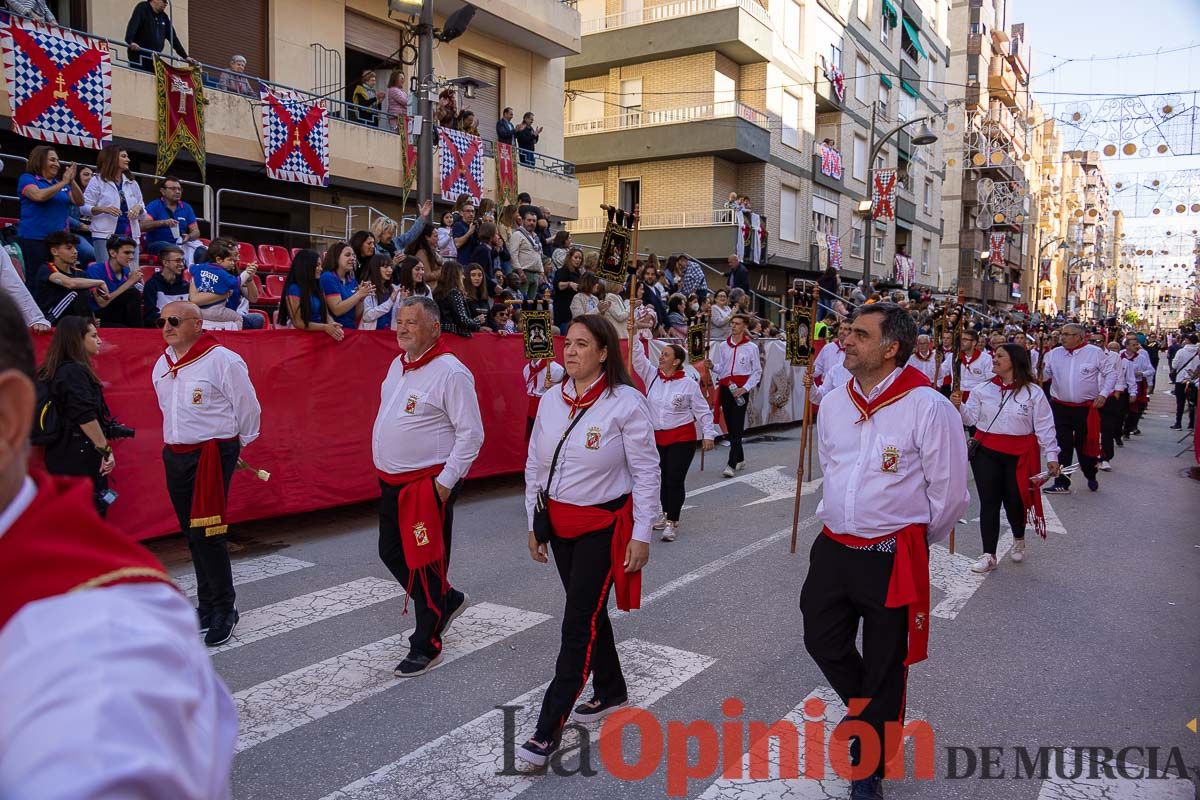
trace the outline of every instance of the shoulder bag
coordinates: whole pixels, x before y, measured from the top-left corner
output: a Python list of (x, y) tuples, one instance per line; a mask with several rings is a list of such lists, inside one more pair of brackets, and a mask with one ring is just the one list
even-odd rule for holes
[(584, 415), (588, 409), (583, 407), (563, 433), (553, 455), (547, 481), (545, 487), (538, 490), (534, 512), (533, 527), (535, 538), (538, 543), (548, 543), (553, 533), (548, 506), (549, 498), (549, 488), (552, 482), (561, 450), (568, 436)]

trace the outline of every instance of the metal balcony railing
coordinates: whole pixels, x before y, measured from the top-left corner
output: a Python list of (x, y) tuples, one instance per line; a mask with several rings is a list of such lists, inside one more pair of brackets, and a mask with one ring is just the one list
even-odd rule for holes
[[(692, 211), (666, 212), (642, 215), (639, 221), (639, 229), (660, 229), (704, 227), (714, 227), (734, 224), (733, 210), (725, 208)], [(607, 217), (589, 217), (567, 222), (567, 230), (573, 233), (603, 233), (607, 221)]]
[(566, 136), (634, 129), (655, 126), (727, 118), (740, 118), (762, 128), (768, 128), (768, 118), (766, 114), (743, 103), (735, 101), (725, 101), (716, 103), (682, 108), (655, 110), (633, 110), (617, 115), (607, 116), (599, 119), (568, 122), (566, 129)]
[(628, 10), (582, 21), (581, 26), (581, 36), (661, 21), (684, 18), (708, 12), (733, 8), (740, 8), (765, 25), (770, 24), (766, 9), (754, 0), (682, 0), (675, 2)]

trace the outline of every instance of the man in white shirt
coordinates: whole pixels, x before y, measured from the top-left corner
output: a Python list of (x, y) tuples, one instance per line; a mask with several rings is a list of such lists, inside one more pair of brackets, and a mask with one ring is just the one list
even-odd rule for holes
[[(1075, 451), (1079, 454), (1080, 468), (1086, 477), (1089, 490), (1098, 491), (1097, 471), (1101, 448), (1100, 412), (1116, 384), (1116, 375), (1103, 349), (1086, 341), (1083, 327), (1072, 322), (1062, 326), (1060, 334), (1061, 345), (1048, 353), (1044, 360), (1043, 377), (1051, 383), (1050, 396), (1060, 452), (1060, 464), (1065, 467), (1073, 463)], [(1061, 475), (1043, 492), (1055, 494), (1070, 493), (1070, 478)]]
[(226, 540), (228, 522), (225, 506), (232, 477), (239, 463), (241, 450), (258, 438), (261, 409), (244, 360), (203, 330), (200, 309), (188, 301), (175, 301), (164, 306), (158, 321), (168, 348), (155, 364), (152, 379), (163, 419), (164, 459), (167, 489), (181, 529), (187, 538), (197, 578), (199, 624), (207, 645), (215, 647), (230, 640), (239, 619)]
[(1115, 382), (1104, 406), (1100, 411), (1101, 427), (1101, 455), (1097, 468), (1102, 471), (1112, 471), (1111, 462), (1115, 455), (1115, 446), (1123, 446), (1122, 433), (1129, 402), (1126, 362), (1123, 362), (1120, 356), (1121, 345), (1115, 339), (1106, 345), (1106, 358), (1110, 368), (1115, 373)]
[(1129, 334), (1124, 340), (1125, 348), (1119, 357), (1133, 381), (1127, 388), (1129, 405), (1124, 419), (1123, 436), (1140, 435), (1139, 423), (1149, 402), (1149, 393), (1155, 374), (1148, 355), (1141, 347), (1136, 334)]
[[(845, 718), (865, 722), (878, 734), (876, 754), (883, 748), (885, 723), (903, 721), (907, 668), (925, 658), (930, 621), (928, 544), (945, 539), (968, 505), (966, 445), (958, 412), (917, 370), (905, 367), (918, 333), (913, 318), (895, 303), (878, 303), (860, 307), (849, 324), (845, 364), (855, 379), (825, 398), (818, 420), (817, 443), (825, 491), (817, 512), (825, 527), (812, 546), (809, 569), (801, 595), (805, 647), (842, 700), (853, 710), (852, 699), (866, 699), (868, 704)], [(851, 799), (870, 800), (883, 797), (880, 781), (889, 752), (881, 756), (870, 777), (852, 782)], [(864, 652), (855, 648), (861, 619)], [(856, 763), (863, 748), (851, 744), (851, 759)], [(889, 745), (898, 745), (898, 737), (890, 736)]]
[(1177, 351), (1169, 366), (1174, 381), (1173, 392), (1176, 399), (1176, 420), (1170, 429), (1179, 431), (1182, 427), (1183, 415), (1186, 406), (1189, 418), (1188, 429), (1194, 428), (1195, 404), (1187, 402), (1187, 387), (1189, 383), (1194, 383), (1200, 374), (1200, 340), (1195, 333), (1186, 335), (1186, 344)]
[(410, 639), (410, 651), (395, 669), (396, 677), (416, 677), (437, 665), (442, 657), (442, 636), (452, 621), (466, 609), (469, 597), (451, 586), (448, 579), (454, 505), (459, 490), (485, 439), (473, 375), (442, 343), (439, 308), (430, 298), (411, 297), (401, 302), (397, 310), (397, 340), (403, 352), (392, 363), (381, 389), (381, 406), (372, 432), (372, 452), (381, 487), (379, 552), (381, 559), (406, 590), (415, 605), (416, 627)]
[(537, 225), (537, 214), (532, 210), (528, 210), (521, 220), (521, 227), (515, 227), (509, 236), (508, 247), (512, 261), (512, 270), (521, 270), (524, 278), (524, 289), (527, 299), (536, 299), (539, 284), (545, 273), (542, 247), (535, 232)]
[(919, 371), (927, 377), (933, 386), (934, 383), (937, 366), (937, 355), (933, 352), (931, 338), (927, 334), (922, 334), (917, 337), (916, 348), (907, 363)]
[(978, 384), (991, 379), (993, 374), (991, 354), (977, 347), (978, 340), (977, 334), (969, 330), (964, 330), (960, 336), (960, 351), (956, 354), (948, 354), (941, 370), (943, 383), (950, 386), (952, 391), (961, 391), (963, 403), (969, 398), (970, 391)]
[(9, 254), (5, 248), (0, 247), (0, 288), (9, 294), (11, 298), (18, 306), (27, 326), (31, 328), (35, 333), (48, 333), (51, 329), (50, 324), (27, 288)]
[(131, 797), (207, 800), (230, 797), (229, 778), (237, 732), (236, 712), (231, 698), (196, 639), (194, 611), (154, 557), (133, 539), (99, 519), (93, 507), (90, 482), (28, 473), (29, 437), (35, 402), (33, 346), (20, 311), (4, 291), (0, 291), (0, 681), (5, 697), (0, 706), (0, 797), (48, 800)]

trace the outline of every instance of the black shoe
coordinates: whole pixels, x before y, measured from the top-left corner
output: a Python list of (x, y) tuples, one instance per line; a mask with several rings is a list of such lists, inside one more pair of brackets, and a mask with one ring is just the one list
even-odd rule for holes
[(559, 749), (560, 741), (557, 737), (539, 740), (535, 737), (528, 740), (516, 750), (516, 756), (536, 767), (544, 767), (553, 753)]
[(440, 652), (432, 657), (412, 651), (405, 658), (394, 670), (394, 676), (401, 678), (409, 678), (418, 676), (427, 672), (441, 662), (443, 656)]
[(1131, 432), (1131, 435), (1141, 435), (1141, 433), (1140, 429), (1136, 429)]
[(210, 626), (205, 636), (205, 645), (212, 647), (219, 646), (229, 641), (233, 634), (240, 617), (236, 608), (226, 613), (218, 612), (213, 613)]
[(1170, 426), (1169, 427), (1170, 430), (1182, 430), (1182, 428), (1181, 424), (1174, 424)]
[(1115, 439), (1115, 444), (1119, 447), (1123, 447), (1124, 445), (1123, 439), (1119, 437)]
[(465, 611), (469, 604), (469, 596), (464, 592), (453, 590), (459, 597), (457, 605), (453, 605), (447, 613), (443, 622), (438, 629), (436, 635), (440, 638), (449, 628), (452, 623)]
[(211, 623), (214, 615), (211, 610), (203, 610), (197, 609), (198, 622), (199, 626), (199, 634), (203, 636), (207, 633), (211, 626)]
[(1090, 491), (1095, 492), (1099, 489), (1099, 485), (1098, 481), (1094, 479), (1088, 479), (1087, 484)]
[(883, 800), (882, 779), (876, 775), (865, 779), (852, 781), (851, 786), (850, 800)]
[(620, 708), (628, 704), (628, 697), (615, 698), (611, 700), (604, 700), (594, 697), (592, 699), (575, 707), (572, 714), (572, 721), (582, 723), (589, 723), (599, 721)]

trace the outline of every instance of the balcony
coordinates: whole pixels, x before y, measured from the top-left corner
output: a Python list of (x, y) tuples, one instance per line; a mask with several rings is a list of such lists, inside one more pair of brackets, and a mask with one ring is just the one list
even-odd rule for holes
[[(670, 253), (686, 252), (697, 259), (723, 259), (733, 250), (739, 229), (734, 223), (732, 210), (722, 208), (648, 214), (641, 216), (639, 228), (639, 250), (643, 252)], [(590, 217), (568, 222), (567, 227), (575, 243), (591, 246), (599, 246), (607, 217)]]
[(1015, 72), (1006, 59), (999, 57), (993, 57), (989, 65), (988, 86), (991, 95), (997, 97), (1010, 106), (1017, 104), (1017, 82)]
[(770, 60), (772, 36), (770, 22), (766, 9), (754, 0), (681, 0), (660, 5), (650, 5), (582, 21), (583, 51), (566, 59), (566, 79), (573, 80), (605, 74), (612, 68), (636, 63), (716, 50), (740, 65)]
[[(580, 17), (574, 3), (566, 3), (559, 0), (464, 0), (467, 4), (476, 8), (477, 12), (471, 22), (471, 32), (484, 35), (503, 42), (515, 48), (524, 49), (549, 59), (573, 55), (581, 52)], [(434, 14), (444, 18), (457, 11), (463, 6), (463, 0), (433, 0)]]
[(986, 120), (991, 134), (998, 137), (1011, 147), (1013, 160), (1019, 161), (1025, 153), (1026, 145), (1024, 127), (1009, 109), (999, 104), (994, 104), (988, 109)]
[(902, 0), (901, 8), (903, 16), (907, 18), (918, 31), (923, 27), (923, 16), (919, 4), (914, 0)]
[[(682, 108), (634, 111), (590, 121), (568, 122), (565, 144), (566, 154), (580, 169), (649, 160), (659, 160), (699, 155), (714, 155), (735, 162), (768, 161), (771, 142), (767, 115), (740, 102), (726, 101), (718, 103)], [(694, 124), (719, 119), (731, 120), (729, 124), (716, 125)]]
[(819, 64), (815, 68), (814, 86), (815, 102), (815, 109), (817, 114), (839, 112), (843, 109), (842, 101), (838, 99), (833, 83), (827, 75), (825, 67)]
[(987, 99), (982, 93), (980, 85), (975, 85), (968, 85), (965, 90), (965, 94), (964, 98), (966, 111), (974, 111), (983, 108), (982, 102)]
[(907, 84), (915, 90), (920, 90), (920, 74), (915, 66), (906, 56), (902, 56), (900, 60), (900, 77), (902, 82)]
[(907, 222), (911, 224), (916, 222), (916, 207), (913, 201), (898, 196), (895, 209), (896, 218)]
[(835, 178), (824, 174), (821, 171), (822, 158), (820, 154), (814, 154), (812, 158), (812, 165), (813, 181), (817, 184), (841, 193), (845, 191), (844, 182), (844, 166), (843, 168), (843, 178)]

